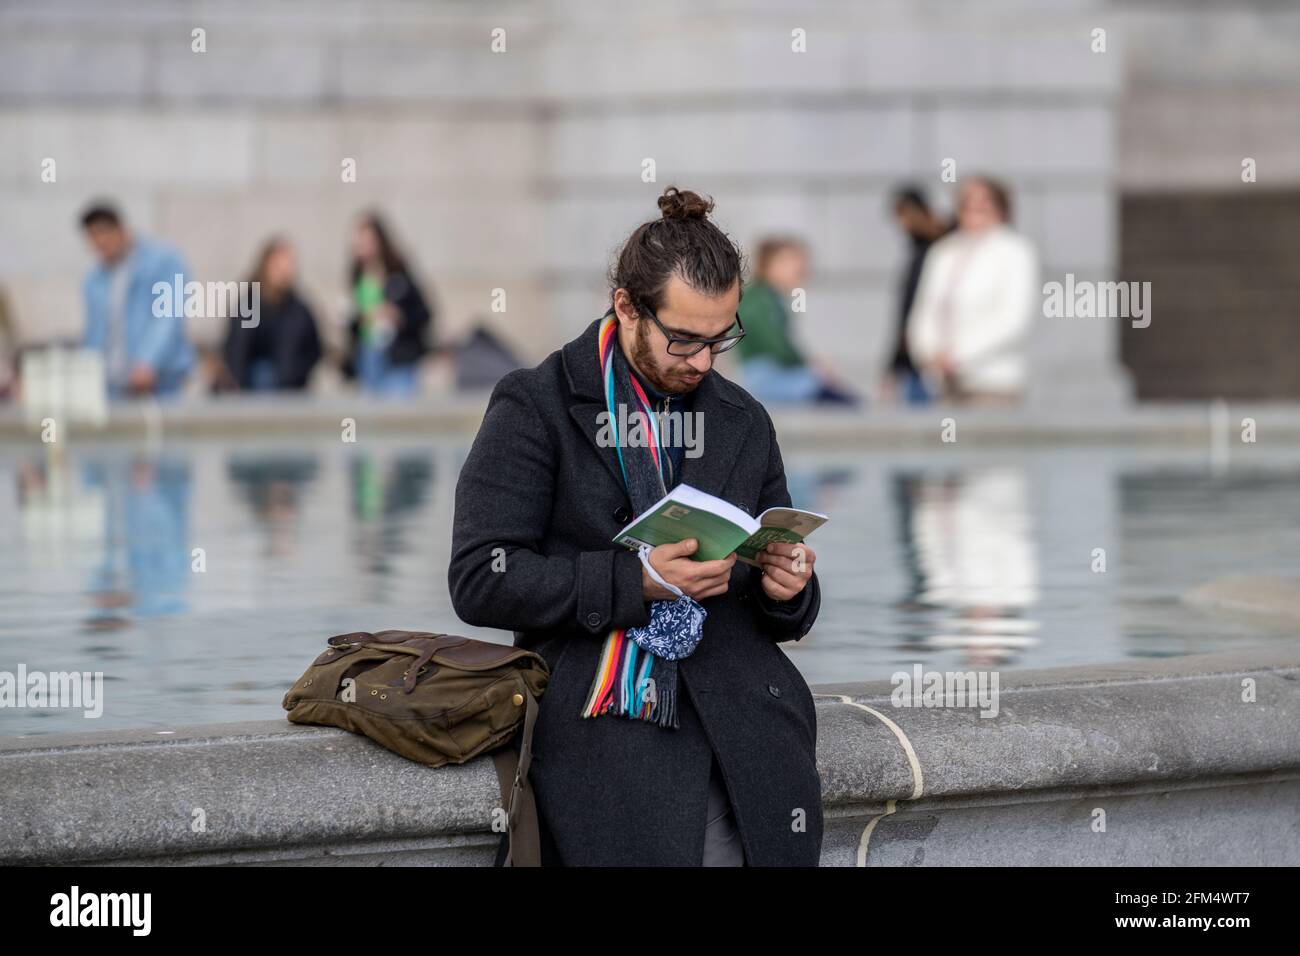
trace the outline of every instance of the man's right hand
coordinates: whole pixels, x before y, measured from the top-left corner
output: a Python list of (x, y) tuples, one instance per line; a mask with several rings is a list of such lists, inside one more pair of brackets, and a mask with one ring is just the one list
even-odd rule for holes
[[(699, 548), (696, 539), (687, 539), (680, 542), (657, 546), (650, 551), (648, 557), (649, 562), (662, 578), (672, 584), (697, 601), (727, 592), (731, 571), (736, 559), (734, 552), (721, 560), (699, 562), (689, 557)], [(676, 596), (653, 579), (643, 567), (642, 574), (642, 590), (645, 600), (675, 600)]]

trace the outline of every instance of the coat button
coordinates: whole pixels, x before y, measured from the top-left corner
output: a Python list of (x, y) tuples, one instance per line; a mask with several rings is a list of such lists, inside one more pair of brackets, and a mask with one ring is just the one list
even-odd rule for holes
[(594, 627), (592, 628), (599, 626), (601, 622), (601, 617), (599, 613), (593, 611), (588, 614), (586, 619), (589, 626)]
[(631, 512), (627, 506), (621, 505), (613, 513), (614, 519), (622, 525), (627, 524), (631, 517)]
[(779, 698), (781, 695), (780, 689), (775, 685), (769, 683), (768, 688), (769, 693), (774, 697)]

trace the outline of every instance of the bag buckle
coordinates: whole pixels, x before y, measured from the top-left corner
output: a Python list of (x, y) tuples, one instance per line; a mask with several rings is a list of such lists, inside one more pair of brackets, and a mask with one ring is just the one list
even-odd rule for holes
[(507, 811), (507, 823), (508, 829), (513, 830), (517, 824), (519, 803), (522, 792), (522, 784), (520, 771), (517, 766), (512, 784)]

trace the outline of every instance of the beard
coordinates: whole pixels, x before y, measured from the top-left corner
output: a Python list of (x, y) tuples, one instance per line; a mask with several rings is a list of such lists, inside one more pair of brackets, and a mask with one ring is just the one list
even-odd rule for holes
[[(649, 323), (643, 318), (637, 322), (633, 346), (632, 363), (645, 380), (658, 391), (665, 394), (679, 394), (693, 390), (699, 383), (686, 381), (677, 375), (661, 368), (649, 340)], [(687, 374), (696, 375), (695, 370), (691, 369)]]

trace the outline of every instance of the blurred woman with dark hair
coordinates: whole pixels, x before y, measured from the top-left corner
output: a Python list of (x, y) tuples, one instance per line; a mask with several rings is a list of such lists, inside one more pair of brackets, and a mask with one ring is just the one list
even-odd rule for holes
[(352, 236), (352, 262), (349, 276), (352, 299), (356, 311), (349, 324), (350, 354), (344, 372), (357, 379), (362, 389), (375, 394), (409, 396), (418, 391), (417, 371), (419, 360), (429, 349), (427, 338), (433, 315), (403, 258), (396, 249), (382, 220), (374, 213), (366, 213), (359, 219)]
[(304, 389), (322, 353), (316, 320), (310, 308), (296, 292), (297, 264), (293, 246), (281, 236), (266, 241), (260, 252), (250, 281), (257, 283), (259, 308), (255, 324), (245, 325), (247, 319), (231, 316), (223, 348), (224, 374), (215, 384), (215, 388), (257, 391)]

